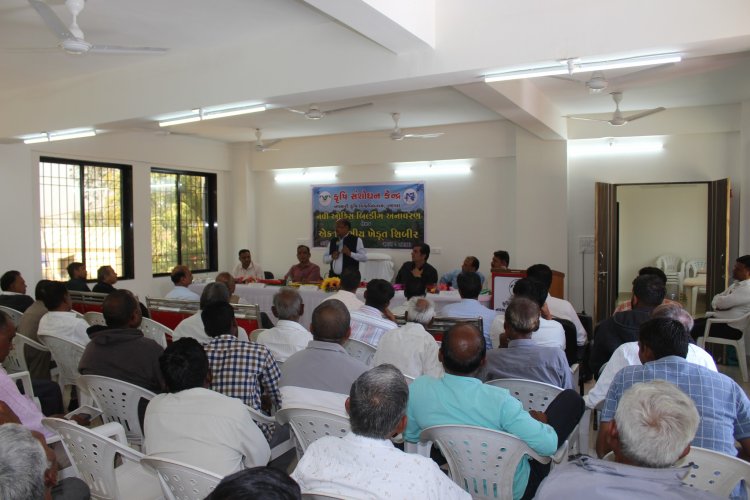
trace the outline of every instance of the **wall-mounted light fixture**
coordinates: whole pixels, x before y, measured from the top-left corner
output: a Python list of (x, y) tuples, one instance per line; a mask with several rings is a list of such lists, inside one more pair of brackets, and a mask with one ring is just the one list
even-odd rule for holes
[(77, 128), (75, 129), (71, 129), (38, 133), (36, 134), (31, 134), (19, 137), (23, 140), (24, 144), (31, 144), (48, 142), (96, 136), (96, 130), (89, 128)]
[(469, 175), (471, 172), (471, 163), (467, 160), (463, 159), (461, 160), (444, 160), (429, 162), (415, 162), (401, 163), (397, 164), (393, 174), (398, 177), (419, 177), (442, 176), (452, 176)]
[(159, 127), (164, 127), (206, 120), (259, 112), (265, 111), (267, 109), (266, 105), (261, 105), (255, 104), (249, 105), (245, 103), (243, 104), (238, 104), (206, 107), (193, 109), (189, 111), (171, 114), (162, 117), (159, 122)]
[(623, 155), (642, 154), (657, 154), (664, 150), (664, 139), (660, 136), (653, 136), (649, 137), (630, 137), (576, 140), (568, 141), (568, 157)]
[(273, 179), (278, 183), (305, 183), (309, 184), (329, 182), (335, 181), (337, 177), (335, 167), (314, 167), (316, 168), (290, 169), (277, 172)]

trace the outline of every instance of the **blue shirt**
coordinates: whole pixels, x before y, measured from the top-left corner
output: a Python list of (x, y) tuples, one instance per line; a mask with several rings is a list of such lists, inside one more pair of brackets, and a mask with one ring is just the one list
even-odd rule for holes
[[(472, 425), (510, 433), (521, 439), (540, 455), (547, 456), (552, 455), (556, 450), (558, 439), (553, 427), (533, 419), (523, 408), (520, 402), (505, 389), (484, 384), (479, 380), (472, 377), (446, 374), (439, 379), (428, 376), (418, 377), (409, 387), (410, 392), (407, 410), (407, 427), (403, 437), (410, 442), (418, 442), (421, 431), (428, 427), (438, 425)], [(513, 485), (514, 499), (518, 499), (523, 495), (528, 481), (529, 469), (528, 459), (522, 459), (516, 471)]]
[(478, 300), (462, 298), (460, 302), (444, 305), (440, 311), (440, 316), (445, 317), (459, 317), (468, 318), (483, 317), (483, 332), (488, 350), (492, 348), (492, 344), (490, 336), (490, 329), (493, 321), (497, 314), (494, 310), (488, 308), (481, 304)]
[(549, 384), (565, 389), (574, 389), (572, 373), (567, 361), (564, 351), (557, 347), (540, 346), (533, 339), (516, 339), (510, 341), (507, 349), (493, 349), (487, 353), (482, 379), (486, 381), (501, 378), (518, 378), (532, 380)]
[[(450, 284), (453, 289), (458, 289), (457, 279), (458, 275), (463, 271), (459, 268), (447, 273), (441, 277), (440, 282), (446, 284)], [(485, 279), (484, 275), (480, 271), (475, 271), (479, 277), (482, 285), (484, 285)]]
[(687, 361), (683, 358), (676, 356), (668, 356), (639, 366), (629, 366), (622, 369), (614, 378), (606, 398), (601, 421), (611, 421), (614, 417), (616, 407), (624, 391), (636, 383), (657, 380), (664, 380), (675, 384), (695, 402), (700, 418), (699, 426), (692, 445), (736, 456), (734, 441), (750, 437), (750, 401), (742, 389), (728, 377)]

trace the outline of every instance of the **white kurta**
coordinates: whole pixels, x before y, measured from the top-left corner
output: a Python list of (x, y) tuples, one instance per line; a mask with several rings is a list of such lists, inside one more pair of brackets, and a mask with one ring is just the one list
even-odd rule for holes
[(438, 359), (439, 347), (433, 336), (427, 332), (421, 324), (408, 321), (406, 324), (398, 328), (386, 332), (380, 339), (374, 359), (374, 365), (379, 365), (387, 363), (393, 364), (406, 375), (415, 378), (422, 375), (428, 375), (438, 378), (442, 376), (444, 372), (442, 365)]

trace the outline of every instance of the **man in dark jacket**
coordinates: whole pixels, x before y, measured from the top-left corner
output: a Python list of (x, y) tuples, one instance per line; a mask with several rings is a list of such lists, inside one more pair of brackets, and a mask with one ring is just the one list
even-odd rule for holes
[(73, 291), (90, 292), (86, 279), (87, 277), (87, 272), (85, 264), (78, 262), (72, 262), (66, 267), (70, 278), (66, 283), (66, 289)]
[(665, 287), (662, 280), (658, 275), (646, 274), (637, 277), (633, 282), (633, 290), (632, 309), (616, 313), (598, 324), (595, 330), (593, 345), (589, 365), (593, 374), (597, 377), (601, 368), (610, 358), (612, 354), (621, 344), (638, 340), (638, 332), (641, 324), (649, 319), (653, 309), (663, 302), (665, 294)]

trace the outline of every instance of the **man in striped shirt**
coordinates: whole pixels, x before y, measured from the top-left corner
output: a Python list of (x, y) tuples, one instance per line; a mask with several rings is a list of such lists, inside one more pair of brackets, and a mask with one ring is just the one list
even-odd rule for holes
[(376, 346), (383, 334), (398, 327), (393, 320), (393, 316), (388, 309), (390, 302), (394, 295), (394, 288), (388, 281), (381, 279), (373, 279), (368, 284), (364, 295), (366, 304), (358, 310), (351, 312), (351, 338)]

